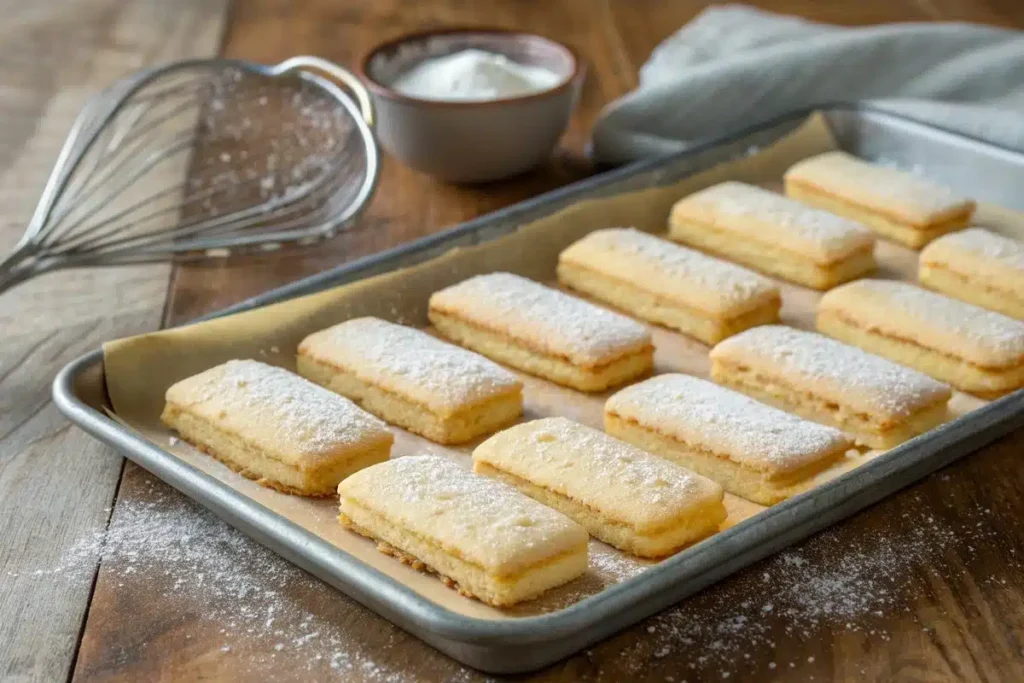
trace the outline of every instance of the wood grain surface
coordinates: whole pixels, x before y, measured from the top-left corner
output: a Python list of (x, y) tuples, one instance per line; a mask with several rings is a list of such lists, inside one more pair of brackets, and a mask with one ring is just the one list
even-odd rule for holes
[[(0, 679), (56, 681), (66, 676), (82, 629), (74, 680), (220, 680), (475, 681), (487, 678), (454, 662), (236, 532), (138, 468), (125, 467), (84, 626), (99, 545), (88, 543), (105, 524), (121, 463), (82, 434), (65, 426), (47, 405), (48, 379), (64, 360), (101, 340), (153, 326), (161, 309), (166, 269), (60, 274), (27, 286), (13, 304), (0, 296), (0, 321), (21, 333), (4, 341), (0, 378), (0, 601)], [(1023, 680), (1024, 676), (1023, 465), (1024, 433), (1015, 434), (843, 523), (531, 678), (538, 681), (869, 680)], [(579, 109), (559, 151), (544, 169), (510, 181), (471, 188), (444, 185), (386, 160), (380, 189), (370, 209), (351, 232), (313, 249), (175, 267), (167, 293), (165, 323), (178, 323), (310, 273), (418, 237), (593, 173), (582, 153), (588, 129), (602, 105), (635, 86), (637, 70), (653, 46), (704, 8), (697, 0), (565, 0), (561, 2), (475, 1), (238, 0), (230, 10), (223, 52), (229, 56), (272, 62), (296, 53), (314, 53), (350, 65), (375, 43), (407, 31), (449, 24), (493, 25), (535, 31), (569, 43), (582, 54), (590, 71)], [(0, 75), (0, 112), (19, 113), (22, 129), (8, 123), (0, 131), (0, 196), (6, 198), (0, 241), (21, 224), (54, 152), (54, 139), (34, 130), (35, 120), (66, 126), (78, 93), (157, 56), (209, 52), (225, 10), (222, 3), (90, 0), (9, 10), (0, 3), (5, 21), (32, 28), (0, 46), (0, 55), (32, 64)], [(1017, 0), (765, 0), (763, 7), (841, 24), (953, 19), (1024, 28), (1024, 6)], [(127, 313), (96, 324), (115, 310)]]
[[(99, 561), (102, 536), (122, 471), (122, 459), (100, 443), (68, 425), (50, 402), (50, 383), (61, 366), (111, 338), (158, 327), (171, 269), (165, 266), (54, 273), (0, 296), (0, 495), (0, 681), (66, 681), (72, 668)], [(162, 0), (35, 0), (30, 2), (0, 1), (0, 207), (0, 252), (10, 249), (24, 230), (44, 182), (75, 116), (88, 98), (118, 78), (159, 60), (214, 54), (220, 42), (224, 2), (200, 0), (167, 3)]]

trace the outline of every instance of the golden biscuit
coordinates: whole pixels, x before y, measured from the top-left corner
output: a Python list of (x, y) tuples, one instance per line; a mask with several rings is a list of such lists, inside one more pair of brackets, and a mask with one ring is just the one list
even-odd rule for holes
[(423, 455), (401, 457), (363, 470), (344, 480), (338, 487), (341, 524), (378, 542), (378, 548), (419, 569), (436, 572), (449, 585), (463, 594), (495, 606), (507, 606), (536, 597), (547, 590), (570, 581), (586, 571), (588, 534), (582, 527), (561, 514), (505, 485), (471, 473), (444, 457)]
[(435, 338), (421, 331), (375, 318), (368, 317), (350, 320), (306, 337), (298, 347), (297, 368), (301, 375), (349, 398), (378, 417), (440, 443), (461, 443), (514, 422), (522, 412), (522, 383), (511, 373), (483, 357)]
[(558, 277), (561, 283), (648, 321), (665, 325), (690, 335), (707, 344), (712, 344), (750, 327), (777, 321), (781, 300), (778, 286), (767, 278), (741, 267), (633, 229), (614, 228), (595, 231), (564, 250), (559, 256)]
[(283, 369), (250, 360), (233, 360), (176, 383), (167, 390), (162, 422), (179, 433), (183, 439), (220, 460), (233, 469), (265, 486), (286, 492), (309, 496), (330, 496), (343, 478), (360, 469), (387, 459), (394, 439), (385, 424), (346, 399)]
[(836, 289), (824, 296), (818, 304), (817, 329), (831, 336), (930, 375), (963, 391), (985, 398), (995, 398), (1024, 386), (1024, 322), (938, 294), (905, 282), (881, 280), (861, 280)]
[(801, 491), (803, 483), (811, 476), (831, 465), (854, 445), (840, 430), (800, 418), (699, 378), (680, 374), (667, 374), (657, 376), (621, 390), (612, 396), (605, 405), (605, 428), (609, 433), (715, 480), (730, 492), (764, 505), (777, 503)]
[(912, 248), (920, 248), (940, 235), (967, 227), (975, 209), (975, 201), (960, 196), (947, 187), (896, 169), (871, 164), (843, 152), (833, 151), (797, 163), (785, 173), (785, 193), (793, 198), (863, 223), (883, 236)]
[(429, 300), (429, 318), (441, 334), (459, 344), (505, 364), (567, 386), (586, 391), (600, 391), (649, 373), (653, 365), (653, 347), (650, 334), (644, 326), (630, 319), (559, 291), (511, 273), (493, 273), (474, 277), (434, 293)]
[(1024, 321), (1024, 243), (980, 228), (976, 227), (943, 236), (929, 244), (921, 253), (919, 264), (919, 281), (927, 287), (945, 294)]
[(946, 420), (950, 388), (926, 375), (823, 335), (782, 326), (760, 326), (720, 342), (711, 352), (712, 378), (718, 383), (732, 387), (755, 398), (816, 421), (835, 426), (853, 435), (858, 443), (875, 448), (890, 448), (930, 429)]
[(819, 290), (853, 279), (875, 269), (873, 234), (860, 224), (824, 211), (812, 208), (756, 186), (730, 181), (704, 189), (677, 202), (671, 210), (669, 236), (674, 240), (747, 265), (769, 274)]
[(492, 436), (473, 451), (474, 471), (511, 485), (540, 502), (563, 513), (583, 526), (595, 537), (626, 552), (643, 557), (663, 557), (715, 532), (726, 517), (722, 488), (712, 481), (603, 433), (561, 417), (538, 420), (516, 426)]

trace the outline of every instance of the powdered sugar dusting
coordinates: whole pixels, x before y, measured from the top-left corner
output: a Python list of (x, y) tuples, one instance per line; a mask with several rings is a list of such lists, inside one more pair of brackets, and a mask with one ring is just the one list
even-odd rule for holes
[(709, 450), (751, 467), (772, 471), (784, 471), (803, 467), (852, 445), (847, 437), (839, 430), (812, 422), (761, 403), (741, 394), (695, 377), (679, 374), (665, 374), (623, 389), (609, 399), (605, 411), (670, 435), (692, 446)]
[[(645, 562), (621, 552), (610, 550), (606, 547), (597, 550), (594, 545), (604, 545), (596, 540), (591, 540), (589, 563), (590, 570), (596, 572), (611, 583), (618, 583), (632, 578), (656, 565), (655, 561)], [(580, 600), (586, 596), (579, 596)]]
[(283, 369), (250, 360), (233, 360), (175, 384), (167, 392), (168, 402), (187, 407), (191, 410), (216, 420), (227, 429), (243, 433), (261, 445), (284, 456), (297, 453), (300, 457), (322, 457), (334, 455), (341, 449), (360, 444), (389, 434), (385, 424), (346, 399)]
[(980, 227), (974, 227), (943, 236), (931, 243), (921, 254), (922, 262), (928, 262), (933, 254), (937, 258), (941, 255), (946, 258), (951, 258), (958, 250), (995, 260), (1001, 265), (1024, 272), (1024, 242), (1000, 235)]
[[(738, 680), (807, 662), (770, 658), (773, 651), (815, 650), (821, 633), (858, 633), (870, 641), (890, 639), (880, 622), (901, 614), (910, 623), (918, 619), (913, 607), (917, 596), (930, 588), (929, 576), (959, 576), (968, 571), (960, 558), (974, 556), (977, 549), (1002, 547), (1008, 554), (987, 579), (971, 569), (971, 585), (985, 592), (1006, 582), (1005, 573), (1020, 568), (1014, 549), (1003, 545), (1012, 521), (992, 510), (945, 494), (930, 500), (925, 513), (919, 493), (884, 504), (891, 512), (892, 525), (851, 532), (847, 527), (827, 530), (641, 623), (624, 636), (610, 639), (573, 657), (580, 666), (594, 665), (586, 680), (611, 681), (642, 672), (646, 680), (705, 680), (701, 673)], [(222, 661), (234, 671), (266, 672), (287, 664), (287, 670), (314, 681), (333, 676), (370, 683), (402, 683), (425, 679), (452, 681), (479, 680), (480, 675), (441, 656), (382, 619), (372, 618), (372, 628), (359, 628), (349, 602), (330, 587), (297, 568), (139, 470), (133, 471), (146, 482), (132, 485), (133, 496), (121, 499), (109, 530), (87, 536), (66, 551), (59, 566), (26, 567), (19, 572), (40, 581), (60, 581), (92, 573), (99, 555), (103, 560), (99, 591), (112, 584), (133, 600), (144, 594), (158, 596), (162, 606), (196, 618), (196, 631), (213, 635), (202, 645), (211, 661)], [(591, 568), (614, 582), (631, 578), (649, 568), (618, 553), (596, 551), (592, 540)], [(162, 647), (161, 634), (132, 638), (132, 646), (147, 651)], [(601, 675), (596, 666), (613, 661), (614, 674)], [(570, 603), (587, 595), (568, 597)]]
[(773, 243), (779, 242), (821, 262), (830, 263), (871, 246), (875, 242), (872, 233), (859, 223), (822, 210), (813, 208), (762, 188), (735, 181), (727, 181), (701, 191), (684, 199), (678, 206), (693, 204), (710, 208), (716, 226), (737, 234)]
[(521, 382), (511, 373), (482, 356), (439, 340), (419, 330), (373, 318), (357, 318), (340, 324), (310, 336), (300, 346), (300, 353), (307, 353), (315, 359), (322, 359), (344, 368), (364, 380), (413, 399), (443, 415), (521, 387)]
[(718, 485), (685, 469), (599, 431), (560, 417), (537, 420), (510, 428), (490, 438), (473, 452), (474, 461), (485, 463), (582, 504), (614, 520), (627, 523), (642, 532), (677, 522), (695, 507), (721, 498), (721, 489)]
[(527, 340), (533, 346), (544, 349), (551, 354), (565, 356), (582, 365), (601, 364), (648, 347), (651, 343), (651, 335), (644, 326), (626, 317), (514, 274), (501, 272), (476, 276), (433, 294), (430, 300), (431, 309), (452, 313), (473, 323), (515, 338)]
[(458, 548), (461, 557), (497, 573), (507, 575), (586, 543), (587, 533), (568, 518), (503, 484), (469, 472), (445, 457), (430, 455), (402, 457), (364, 469), (343, 481), (339, 488), (343, 512), (348, 501), (375, 512), (423, 538), (429, 538), (442, 548)]
[(810, 158), (795, 165), (786, 174), (786, 180), (803, 182), (850, 201), (882, 212), (895, 209), (906, 213), (917, 222), (927, 223), (939, 220), (946, 215), (973, 207), (973, 202), (945, 186), (907, 172), (866, 162), (841, 151), (833, 151)]
[[(119, 501), (109, 529), (86, 536), (65, 552), (60, 565), (27, 569), (25, 573), (44, 581), (62, 581), (94, 571), (97, 557), (103, 557), (98, 590), (159, 600), (162, 607), (196, 620), (194, 630), (204, 640), (192, 643), (210, 667), (227, 666), (234, 677), (240, 671), (261, 675), (279, 668), (307, 680), (324, 680), (330, 677), (374, 683), (412, 683), (420, 678), (403, 661), (397, 648), (410, 638), (381, 620), (370, 634), (353, 628), (351, 606), (344, 620), (325, 606), (344, 600), (337, 591), (284, 560), (161, 483), (135, 471), (146, 480), (133, 486), (133, 496)], [(131, 635), (132, 647), (156, 659), (173, 633), (151, 632)], [(133, 614), (118, 613), (119, 629), (133, 629)], [(438, 666), (445, 669), (460, 669), (438, 654)]]
[(987, 367), (1014, 366), (1024, 361), (1024, 322), (901, 281), (864, 279), (844, 285), (828, 293), (822, 299), (818, 309), (832, 311), (849, 319), (856, 325), (913, 341), (923, 346)]
[[(831, 637), (857, 633), (868, 641), (889, 640), (891, 635), (881, 624), (898, 618), (902, 630), (918, 621), (918, 630), (927, 632), (932, 620), (920, 621), (914, 606), (918, 595), (935, 588), (930, 576), (962, 575), (966, 571), (959, 556), (971, 556), (977, 547), (988, 547), (1005, 537), (1005, 528), (988, 508), (948, 503), (949, 516), (940, 519), (923, 512), (917, 494), (890, 506), (899, 533), (858, 533), (853, 544), (848, 529), (829, 529), (798, 547), (770, 557), (736, 578), (697, 595), (645, 622), (642, 636), (616, 655), (627, 673), (654, 673), (659, 659), (668, 657), (674, 668), (669, 673), (674, 681), (761, 678), (779, 669), (813, 670), (815, 656), (807, 657), (808, 652), (827, 654)], [(1019, 567), (1018, 561), (1007, 559), (1008, 566)], [(803, 651), (801, 659), (793, 659), (792, 653)], [(831, 669), (821, 671), (827, 681)], [(797, 680), (811, 680), (805, 673)]]
[(711, 359), (733, 363), (750, 364), (757, 372), (787, 378), (789, 384), (803, 386), (838, 403), (871, 413), (880, 413), (883, 418), (906, 417), (921, 408), (949, 397), (949, 388), (923, 374), (820, 334), (772, 324), (749, 329), (722, 342), (711, 351)]
[(615, 277), (672, 300), (679, 300), (692, 307), (719, 315), (738, 315), (768, 299), (780, 296), (778, 286), (767, 278), (744, 268), (631, 228), (612, 228), (593, 232), (561, 253), (560, 261), (576, 264)]

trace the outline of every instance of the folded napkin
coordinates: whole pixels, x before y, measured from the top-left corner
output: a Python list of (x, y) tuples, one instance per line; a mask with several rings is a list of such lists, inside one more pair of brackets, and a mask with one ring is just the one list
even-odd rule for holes
[(796, 111), (837, 102), (865, 102), (882, 109), (1024, 151), (1024, 32), (960, 23), (904, 23), (845, 29), (773, 14), (736, 4), (709, 8), (656, 48), (641, 70), (639, 88), (605, 108), (594, 128), (592, 144), (593, 157), (602, 162), (619, 163), (684, 150), (697, 142)]

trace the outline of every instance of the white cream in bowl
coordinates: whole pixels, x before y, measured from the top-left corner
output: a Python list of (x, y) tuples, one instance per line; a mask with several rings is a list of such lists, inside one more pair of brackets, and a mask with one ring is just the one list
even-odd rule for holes
[(562, 79), (556, 74), (542, 67), (521, 64), (501, 54), (470, 48), (449, 55), (425, 60), (398, 76), (390, 86), (401, 94), (422, 99), (442, 101), (486, 101), (528, 95), (547, 90), (557, 85)]

